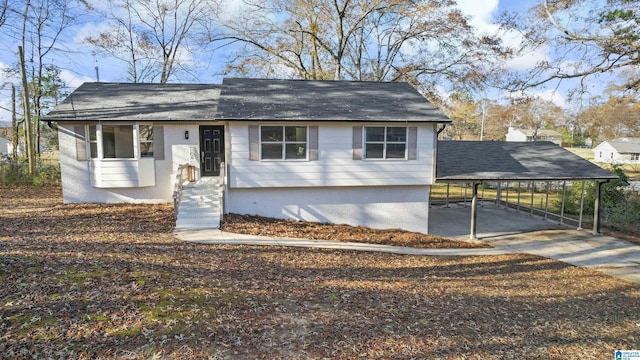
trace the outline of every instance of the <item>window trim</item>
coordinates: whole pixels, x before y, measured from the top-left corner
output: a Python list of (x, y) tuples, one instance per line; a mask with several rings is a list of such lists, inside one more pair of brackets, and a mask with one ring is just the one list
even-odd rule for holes
[[(154, 132), (155, 130), (153, 124), (137, 124), (138, 131), (137, 132), (138, 136), (138, 140), (137, 142), (139, 150), (139, 158), (155, 158), (155, 136)], [(140, 128), (144, 126), (150, 127), (150, 132), (152, 139), (142, 139)], [(152, 151), (150, 155), (144, 156), (142, 154), (142, 145), (143, 143), (147, 144), (151, 144)]]
[[(363, 127), (362, 136), (362, 160), (377, 161), (375, 160), (394, 161), (402, 161), (409, 160), (409, 126), (399, 126), (377, 125), (368, 125)], [(405, 142), (387, 141), (387, 132), (388, 128), (405, 128)], [(404, 144), (404, 156), (396, 158), (387, 158), (387, 144)], [(383, 144), (383, 157), (379, 158), (371, 158), (367, 157), (367, 144)], [(380, 127), (384, 128), (384, 134), (383, 141), (367, 141), (367, 129), (370, 128), (380, 128)]]
[[(85, 142), (88, 160), (111, 161), (127, 161), (145, 159), (155, 159), (155, 139), (147, 142), (154, 143), (154, 155), (142, 157), (141, 152), (140, 126), (150, 126), (154, 132), (155, 125), (151, 123), (129, 124), (98, 124), (85, 125), (86, 137), (87, 141)], [(104, 149), (103, 126), (132, 126), (133, 157), (128, 157), (124, 158), (122, 157), (104, 158)], [(96, 157), (92, 156), (91, 149), (92, 142), (96, 144), (97, 152)], [(95, 126), (96, 131), (95, 132), (96, 137), (95, 141), (91, 141), (91, 128)]]
[[(272, 124), (265, 124), (258, 127), (258, 139), (259, 159), (260, 161), (271, 162), (283, 161), (292, 162), (309, 161), (310, 157), (309, 139), (310, 135), (310, 125), (294, 125)], [(282, 127), (282, 141), (262, 141), (262, 127)], [(277, 159), (264, 159), (262, 149), (264, 144), (282, 144), (281, 158)], [(305, 144), (305, 158), (294, 158), (286, 159), (286, 144)], [(286, 127), (305, 127), (305, 142), (299, 141), (286, 141)]]

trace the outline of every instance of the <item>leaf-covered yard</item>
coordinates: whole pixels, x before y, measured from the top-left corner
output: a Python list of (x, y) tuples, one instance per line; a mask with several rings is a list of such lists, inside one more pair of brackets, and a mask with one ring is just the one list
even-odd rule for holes
[(288, 358), (396, 358), (489, 359), (494, 358), (595, 359), (612, 358), (614, 349), (640, 349), (640, 286), (559, 262), (527, 255), (479, 257), (423, 257), (354, 252), (266, 247), (197, 245), (176, 240), (171, 233), (172, 215), (169, 205), (62, 205), (58, 188), (28, 189), (1, 188), (0, 243), (0, 357), (11, 358)]

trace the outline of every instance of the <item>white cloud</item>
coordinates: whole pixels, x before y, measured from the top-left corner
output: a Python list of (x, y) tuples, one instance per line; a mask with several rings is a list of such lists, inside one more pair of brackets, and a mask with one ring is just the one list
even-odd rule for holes
[(522, 54), (505, 62), (504, 66), (508, 70), (523, 71), (530, 70), (536, 66), (539, 62), (548, 60), (549, 58), (548, 52), (546, 47), (542, 47), (530, 52)]
[(92, 78), (87, 76), (78, 76), (70, 71), (68, 70), (62, 70), (60, 73), (60, 77), (65, 83), (69, 87), (74, 89), (80, 86), (82, 83), (96, 81)]
[(97, 36), (101, 33), (107, 32), (111, 30), (110, 25), (106, 20), (101, 22), (90, 22), (85, 24), (77, 30), (76, 34), (73, 38), (73, 43), (77, 45), (84, 46), (88, 45), (85, 39), (88, 37), (93, 37)]
[(539, 97), (544, 100), (550, 101), (563, 108), (567, 108), (567, 103), (565, 97), (557, 91), (553, 90), (543, 90), (541, 91), (534, 91), (531, 93), (535, 96)]
[(483, 33), (495, 34), (499, 27), (493, 23), (493, 15), (498, 10), (499, 0), (485, 0), (481, 1), (475, 0), (458, 0), (458, 7), (462, 12), (464, 14), (470, 17), (470, 24)]
[(244, 0), (226, 0), (220, 3), (219, 16), (223, 22), (231, 20), (241, 15), (248, 6)]
[(518, 95), (508, 92), (504, 92), (501, 98), (508, 99), (508, 98), (519, 97), (523, 95), (534, 98), (539, 98), (546, 101), (550, 101), (560, 107), (564, 108), (568, 107), (567, 99), (558, 91), (553, 89), (539, 89), (541, 90), (530, 89), (523, 93)]
[[(519, 48), (523, 39), (522, 34), (516, 31), (509, 30), (507, 31), (501, 30), (499, 25), (495, 24), (493, 21), (494, 14), (499, 10), (499, 0), (488, 0), (484, 1), (472, 0), (458, 0), (458, 6), (464, 14), (470, 17), (469, 23), (473, 26), (482, 34), (499, 35), (506, 46), (514, 48)], [(549, 49), (546, 47), (540, 47), (530, 52), (509, 60), (505, 64), (506, 69), (519, 71), (522, 70), (528, 70), (534, 67), (539, 62), (549, 59)]]

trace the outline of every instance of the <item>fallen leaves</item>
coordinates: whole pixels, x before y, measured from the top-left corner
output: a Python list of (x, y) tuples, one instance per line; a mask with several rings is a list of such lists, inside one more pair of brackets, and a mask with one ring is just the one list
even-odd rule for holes
[(240, 246), (210, 246), (177, 241), (172, 234), (172, 211), (169, 205), (148, 205), (60, 204), (59, 188), (20, 189), (0, 189), (0, 201), (7, 206), (0, 216), (0, 358), (154, 359), (215, 358), (401, 358), (472, 359), (525, 358), (563, 359), (568, 358), (598, 359), (611, 357), (614, 350), (640, 348), (640, 286), (595, 272), (531, 255), (471, 257), (424, 257), (328, 250)]
[(253, 235), (300, 238), (324, 240), (360, 242), (421, 248), (485, 248), (490, 246), (486, 244), (453, 240), (437, 236), (395, 229), (379, 230), (340, 224), (329, 224), (276, 219), (250, 215), (226, 214), (220, 229), (230, 232)]

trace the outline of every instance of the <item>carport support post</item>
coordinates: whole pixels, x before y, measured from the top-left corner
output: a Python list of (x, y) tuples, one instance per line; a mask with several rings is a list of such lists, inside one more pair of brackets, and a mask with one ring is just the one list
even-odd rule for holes
[(449, 208), (449, 204), (450, 190), (450, 184), (451, 183), (447, 182), (446, 189), (446, 198), (445, 207), (448, 208)]
[(596, 185), (595, 188), (596, 192), (595, 196), (594, 209), (593, 232), (593, 235), (600, 235), (601, 231), (600, 227), (601, 225), (601, 210), (600, 206), (601, 198), (601, 188), (604, 182), (600, 181), (596, 181)]
[(530, 216), (532, 216), (534, 211), (534, 202), (535, 186), (535, 182), (532, 181), (531, 184), (531, 197), (530, 212)]
[(564, 214), (565, 203), (566, 187), (566, 181), (564, 181), (562, 187), (562, 194), (561, 205), (560, 218), (559, 223), (562, 224), (563, 224)]
[(548, 209), (549, 197), (550, 187), (550, 183), (551, 182), (547, 181), (546, 186), (546, 195), (545, 206), (545, 210), (544, 219), (546, 220), (548, 216)]
[(505, 208), (508, 208), (509, 207), (508, 203), (509, 199), (509, 182), (507, 182), (506, 185), (506, 193)]
[(585, 189), (585, 182), (583, 179), (582, 183), (581, 194), (580, 202), (580, 206), (579, 221), (577, 230), (583, 230), (582, 228), (583, 214), (584, 207)]
[(476, 232), (477, 210), (478, 190), (479, 183), (473, 182), (472, 185), (473, 195), (471, 205), (471, 215), (470, 234), (470, 238), (471, 240), (475, 240), (477, 239)]

